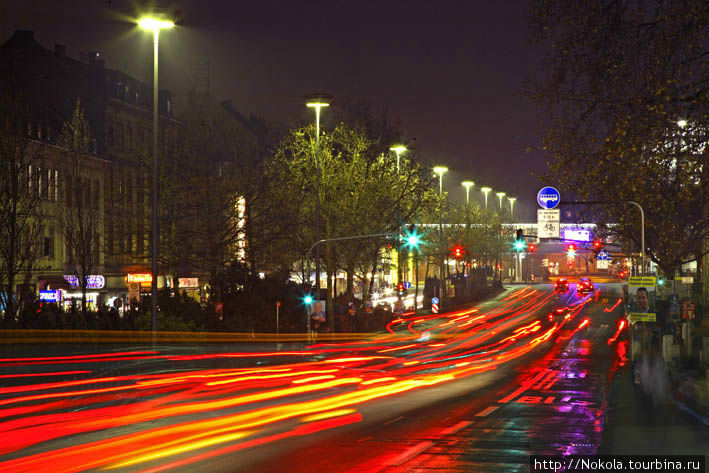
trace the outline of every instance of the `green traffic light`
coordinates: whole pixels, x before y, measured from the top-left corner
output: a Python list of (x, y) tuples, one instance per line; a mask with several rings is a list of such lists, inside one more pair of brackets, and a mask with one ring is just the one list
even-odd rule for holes
[(309, 295), (304, 297), (304, 303), (309, 305), (310, 304), (313, 302), (313, 298)]
[(658, 285), (664, 285), (664, 280), (663, 278), (659, 278), (657, 282)]
[(525, 243), (521, 241), (516, 241), (515, 244), (515, 249), (519, 251), (523, 250), (525, 247)]
[(408, 250), (413, 250), (418, 249), (419, 246), (424, 243), (420, 235), (419, 235), (414, 228), (413, 230), (407, 230), (404, 239), (404, 246), (408, 248)]

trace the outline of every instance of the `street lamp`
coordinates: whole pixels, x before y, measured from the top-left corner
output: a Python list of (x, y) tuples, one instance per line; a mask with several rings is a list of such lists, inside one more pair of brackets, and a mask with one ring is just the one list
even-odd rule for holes
[(390, 151), (394, 151), (396, 154), (397, 162), (397, 174), (399, 173), (400, 163), (400, 154), (408, 150), (407, 149), (406, 147), (402, 145), (398, 145), (390, 148)]
[[(316, 117), (316, 146), (315, 151), (316, 173), (316, 240), (318, 243), (321, 239), (321, 212), (320, 189), (320, 184), (321, 174), (319, 154), (320, 150), (319, 142), (320, 114), (321, 108), (328, 107), (332, 96), (321, 94), (317, 94), (305, 98), (307, 99), (307, 107), (315, 109)], [(316, 288), (317, 299), (320, 299), (320, 253), (319, 249), (320, 245), (317, 245), (315, 251), (316, 275)]]
[(508, 200), (510, 204), (510, 208), (511, 218), (513, 218), (513, 214), (514, 204), (516, 200), (516, 197), (508, 197)]
[(466, 205), (469, 204), (469, 192), (470, 188), (474, 186), (474, 182), (472, 181), (463, 181), (462, 184), (465, 187), (466, 191)]
[(501, 211), (502, 209), (502, 199), (505, 195), (507, 193), (503, 192), (497, 192), (496, 194), (499, 200), (499, 205)]
[(152, 282), (151, 293), (152, 315), (152, 332), (157, 331), (157, 296), (158, 260), (159, 238), (158, 215), (158, 55), (159, 35), (160, 29), (169, 29), (175, 26), (172, 21), (149, 17), (145, 17), (138, 22), (139, 26), (144, 29), (153, 32), (154, 45), (153, 84), (153, 189), (152, 216), (152, 232), (153, 236), (152, 253)]
[(485, 208), (487, 211), (488, 204), (487, 206), (488, 200), (488, 194), (493, 190), (489, 187), (482, 187), (481, 190), (484, 194), (485, 198)]
[(439, 210), (439, 225), (440, 247), (441, 254), (440, 275), (441, 279), (439, 289), (439, 298), (443, 299), (442, 296), (446, 292), (442, 292), (444, 281), (444, 269), (443, 246), (442, 214), (442, 208), (443, 204), (442, 197), (442, 184), (443, 174), (447, 172), (448, 168), (444, 166), (437, 166), (433, 168), (434, 173), (438, 174), (439, 178), (439, 197), (440, 201)]
[(442, 182), (443, 174), (448, 171), (448, 168), (443, 166), (437, 166), (433, 168), (434, 173), (438, 174), (439, 176), (439, 195), (443, 196), (442, 195)]
[(687, 126), (687, 121), (683, 119), (681, 119), (677, 121), (677, 125), (681, 128), (683, 128)]

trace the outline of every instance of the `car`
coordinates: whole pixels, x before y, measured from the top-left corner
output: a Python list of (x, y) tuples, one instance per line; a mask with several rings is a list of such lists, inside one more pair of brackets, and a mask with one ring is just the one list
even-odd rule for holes
[(581, 278), (578, 283), (577, 286), (577, 291), (580, 293), (586, 293), (593, 292), (595, 289), (593, 285), (593, 284), (589, 278)]
[(555, 285), (554, 290), (558, 292), (565, 292), (569, 290), (569, 284), (566, 278), (559, 278), (555, 283)]

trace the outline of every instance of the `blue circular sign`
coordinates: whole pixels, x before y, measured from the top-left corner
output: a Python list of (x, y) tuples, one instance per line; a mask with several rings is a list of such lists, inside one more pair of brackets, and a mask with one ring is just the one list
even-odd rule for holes
[(403, 283), (405, 284), (404, 285), (405, 289), (410, 289), (411, 287), (411, 282), (407, 281)]
[(542, 208), (547, 209), (551, 209), (556, 208), (560, 201), (560, 194), (558, 190), (553, 187), (548, 186), (543, 188), (538, 192), (537, 199), (538, 203)]
[(433, 305), (434, 304), (438, 304), (439, 303), (439, 299), (437, 297), (433, 297), (431, 301)]

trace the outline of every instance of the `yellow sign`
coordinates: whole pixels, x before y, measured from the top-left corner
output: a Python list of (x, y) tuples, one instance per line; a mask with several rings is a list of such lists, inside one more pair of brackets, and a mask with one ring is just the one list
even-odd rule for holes
[(655, 287), (657, 278), (653, 276), (632, 276), (628, 278), (629, 287)]
[(152, 282), (152, 273), (129, 273), (127, 276), (127, 283), (143, 283)]
[(630, 312), (628, 315), (629, 320), (632, 322), (656, 322), (656, 313), (650, 313)]

